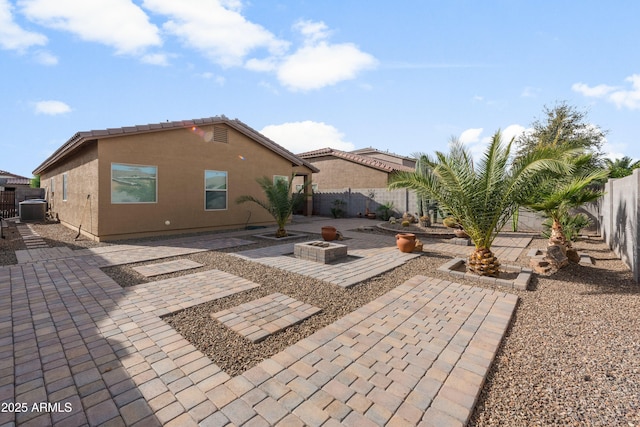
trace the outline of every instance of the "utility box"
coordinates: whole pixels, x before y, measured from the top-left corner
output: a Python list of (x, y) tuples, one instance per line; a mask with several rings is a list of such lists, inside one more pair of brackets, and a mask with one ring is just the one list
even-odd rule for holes
[(46, 200), (27, 200), (19, 203), (19, 216), (21, 222), (44, 222), (46, 215), (47, 204)]

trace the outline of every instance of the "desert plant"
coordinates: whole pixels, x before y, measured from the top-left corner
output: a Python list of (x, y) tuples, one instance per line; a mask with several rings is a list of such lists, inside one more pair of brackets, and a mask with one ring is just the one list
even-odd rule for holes
[[(581, 230), (591, 225), (592, 221), (584, 213), (579, 213), (574, 215), (568, 214), (561, 217), (560, 220), (564, 235), (569, 242), (577, 240)], [(552, 232), (553, 221), (551, 218), (547, 218), (542, 224), (544, 228), (541, 235), (550, 240)]]
[(393, 214), (394, 204), (393, 202), (385, 202), (385, 203), (381, 205), (377, 208), (377, 212), (379, 213), (382, 220), (387, 221), (391, 216)]
[(271, 178), (264, 176), (256, 179), (265, 194), (266, 200), (262, 200), (248, 195), (241, 196), (236, 199), (236, 203), (254, 202), (269, 212), (275, 220), (278, 226), (275, 236), (279, 238), (287, 236), (285, 225), (292, 213), (304, 200), (305, 195), (304, 191), (307, 184), (303, 185), (298, 191), (292, 191), (293, 180), (296, 174), (293, 174), (289, 180), (279, 179), (274, 182)]
[(563, 155), (569, 148), (545, 147), (527, 153), (514, 160), (511, 155), (513, 139), (505, 145), (498, 130), (494, 135), (480, 161), (476, 162), (467, 148), (458, 140), (452, 140), (448, 154), (437, 152), (434, 159), (426, 155), (421, 156), (428, 166), (424, 174), (412, 172), (399, 172), (392, 179), (390, 188), (408, 188), (437, 200), (441, 208), (446, 210), (459, 221), (474, 243), (476, 249), (469, 257), (467, 264), (469, 270), (479, 275), (494, 276), (498, 274), (499, 262), (491, 250), (492, 242), (517, 208), (521, 199), (534, 191), (540, 181), (548, 171), (568, 173), (572, 166), (566, 162)]
[(332, 208), (330, 209), (333, 217), (336, 218), (341, 218), (345, 216), (345, 212), (344, 208), (346, 204), (342, 199), (335, 199), (332, 203)]

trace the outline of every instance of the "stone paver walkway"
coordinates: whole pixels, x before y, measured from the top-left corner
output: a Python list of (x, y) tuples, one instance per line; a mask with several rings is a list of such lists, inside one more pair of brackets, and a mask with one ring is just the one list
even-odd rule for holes
[(198, 268), (203, 266), (203, 264), (187, 259), (179, 259), (176, 260), (159, 263), (150, 264), (142, 266), (132, 267), (132, 269), (146, 277), (150, 277), (182, 271)]
[(232, 254), (243, 259), (259, 263), (280, 269), (310, 277), (346, 288), (402, 265), (411, 259), (421, 255), (417, 253), (403, 253), (394, 247), (387, 247), (371, 249), (352, 249), (351, 241), (343, 241), (348, 247), (348, 257), (335, 263), (329, 264), (296, 258), (288, 255), (292, 255), (294, 251), (294, 244), (277, 245), (258, 249), (243, 251)]
[[(57, 248), (27, 250), (20, 264), (0, 267), (0, 402), (25, 404), (24, 411), (0, 411), (0, 426), (24, 425), (85, 426), (112, 426), (311, 425), (406, 425), (463, 426), (469, 417), (493, 359), (516, 306), (516, 295), (418, 276), (234, 378), (228, 375), (162, 320), (160, 316), (260, 285), (215, 269), (123, 289), (98, 267), (132, 259), (127, 253), (147, 259), (183, 250), (207, 250), (193, 247), (198, 243), (177, 241), (175, 250), (168, 246), (123, 248), (106, 247), (99, 251), (46, 251)], [(379, 246), (383, 238), (366, 239), (353, 233), (350, 243), (363, 259), (375, 259), (382, 266), (397, 250)], [(243, 239), (230, 236), (215, 236), (227, 245)]]
[(260, 342), (270, 335), (296, 324), (321, 311), (321, 309), (297, 300), (281, 293), (273, 293), (262, 298), (211, 314), (211, 316), (230, 328), (253, 342)]

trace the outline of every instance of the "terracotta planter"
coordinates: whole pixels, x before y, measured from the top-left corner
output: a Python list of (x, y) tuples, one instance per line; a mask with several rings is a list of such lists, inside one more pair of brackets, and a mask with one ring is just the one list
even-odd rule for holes
[(416, 242), (416, 238), (415, 234), (411, 233), (400, 233), (396, 235), (396, 242), (397, 246), (401, 252), (408, 253), (412, 252), (415, 248)]
[(335, 227), (331, 226), (324, 226), (321, 228), (321, 232), (322, 238), (326, 241), (332, 241), (336, 239), (337, 234), (337, 230)]
[(455, 229), (454, 231), (454, 235), (459, 238), (469, 238), (469, 236), (464, 230), (460, 229)]

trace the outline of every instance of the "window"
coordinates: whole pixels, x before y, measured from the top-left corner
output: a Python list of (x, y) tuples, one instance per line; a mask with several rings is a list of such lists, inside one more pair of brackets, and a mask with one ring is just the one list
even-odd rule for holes
[(115, 204), (140, 203), (157, 203), (157, 166), (132, 165), (112, 163), (111, 168), (111, 202)]
[(205, 170), (205, 210), (223, 210), (227, 209), (227, 171), (221, 171)]
[(66, 201), (67, 200), (68, 180), (68, 176), (65, 172), (62, 176), (63, 179), (62, 184), (62, 197), (63, 201)]
[(278, 183), (280, 181), (284, 181), (287, 185), (289, 181), (289, 177), (288, 176), (278, 175), (274, 175), (273, 177), (273, 181), (274, 185)]

